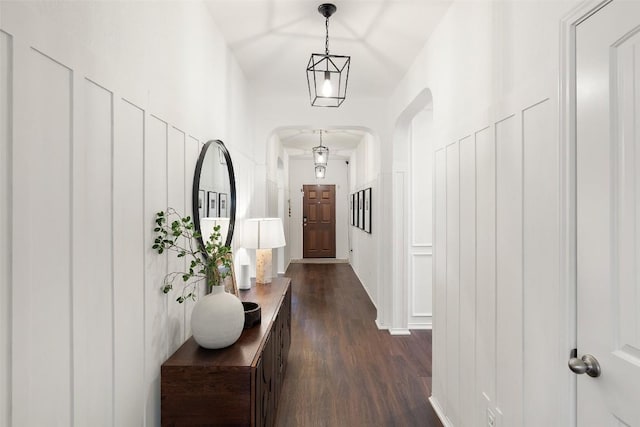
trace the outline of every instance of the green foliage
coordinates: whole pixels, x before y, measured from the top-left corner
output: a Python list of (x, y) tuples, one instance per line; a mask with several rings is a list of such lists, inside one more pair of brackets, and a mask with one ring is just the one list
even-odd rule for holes
[(154, 232), (157, 233), (152, 247), (159, 254), (166, 252), (175, 252), (178, 258), (187, 258), (188, 271), (180, 272), (172, 272), (166, 275), (163, 281), (162, 291), (167, 294), (173, 289), (174, 281), (181, 278), (184, 285), (182, 293), (176, 300), (181, 303), (189, 299), (196, 300), (196, 290), (200, 283), (205, 283), (208, 290), (213, 286), (221, 286), (225, 277), (231, 273), (231, 249), (220, 242), (220, 226), (214, 227), (214, 232), (205, 243), (204, 251), (197, 241), (200, 236), (190, 216), (182, 217), (172, 208), (168, 208), (166, 212), (162, 211), (157, 213), (156, 216)]

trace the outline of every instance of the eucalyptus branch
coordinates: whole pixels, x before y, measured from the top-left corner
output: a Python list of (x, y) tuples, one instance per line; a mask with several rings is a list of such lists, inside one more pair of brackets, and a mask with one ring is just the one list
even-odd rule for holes
[[(172, 208), (168, 208), (166, 212), (157, 212), (154, 231), (157, 233), (152, 248), (161, 254), (165, 251), (170, 251), (176, 253), (178, 258), (185, 258), (189, 260), (187, 272), (172, 272), (167, 274), (163, 281), (162, 292), (167, 293), (173, 289), (173, 284), (180, 276), (185, 284), (177, 301), (181, 303), (188, 299), (196, 299), (195, 291), (198, 285), (204, 281), (208, 287), (222, 284), (222, 280), (230, 274), (231, 262), (230, 256), (231, 251), (229, 247), (223, 245), (220, 241), (220, 226), (215, 226), (212, 234), (207, 240), (203, 240), (204, 248), (193, 242), (202, 236), (195, 228), (191, 217), (182, 217)], [(185, 243), (177, 243), (180, 238), (184, 239)], [(192, 279), (198, 279), (188, 283)]]

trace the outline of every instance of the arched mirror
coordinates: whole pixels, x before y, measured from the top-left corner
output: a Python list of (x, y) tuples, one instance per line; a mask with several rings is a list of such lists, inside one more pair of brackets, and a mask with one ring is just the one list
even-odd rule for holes
[[(236, 187), (233, 167), (230, 155), (223, 142), (219, 140), (210, 140), (203, 146), (197, 162), (194, 177), (192, 193), (194, 223), (197, 231), (207, 238), (213, 230), (216, 225), (220, 225), (221, 241), (225, 242), (225, 246), (231, 246), (235, 223), (236, 207)], [(203, 238), (198, 241), (204, 247)]]

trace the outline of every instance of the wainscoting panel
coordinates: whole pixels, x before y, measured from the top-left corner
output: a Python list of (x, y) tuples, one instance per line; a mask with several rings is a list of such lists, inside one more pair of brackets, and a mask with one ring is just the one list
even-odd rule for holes
[(416, 326), (418, 319), (423, 322), (431, 320), (432, 300), (431, 286), (433, 273), (433, 258), (430, 247), (422, 253), (412, 253), (410, 260), (410, 281), (411, 285), (409, 299), (411, 306), (410, 319), (414, 319), (414, 326), (410, 325), (410, 329)]
[(492, 128), (486, 128), (476, 133), (476, 174), (477, 218), (476, 240), (477, 248), (476, 279), (477, 287), (476, 291), (477, 299), (476, 314), (477, 324), (476, 357), (477, 362), (476, 367), (478, 410), (478, 419), (484, 419), (488, 405), (495, 403), (495, 386), (496, 364), (495, 360), (496, 342), (496, 302), (495, 298), (496, 262), (495, 256), (496, 206), (496, 195), (495, 142)]
[(411, 232), (409, 233), (411, 246), (431, 246), (433, 238), (432, 234), (433, 214), (432, 198), (433, 170), (433, 138), (430, 130), (432, 121), (430, 112), (422, 111), (415, 116), (411, 124), (410, 162), (411, 172), (411, 193), (410, 202), (411, 206), (410, 213), (410, 220)]
[(11, 212), (12, 166), (11, 162), (12, 148), (12, 130), (11, 115), (12, 93), (12, 37), (7, 33), (0, 31), (0, 236), (3, 236), (0, 245), (0, 427), (10, 427), (10, 398), (11, 376), (11, 301), (12, 295), (11, 288), (12, 230), (11, 226), (12, 220)]
[(72, 135), (73, 73), (68, 67), (34, 49), (23, 46), (14, 50), (14, 80), (13, 207), (14, 230), (20, 230), (20, 236), (14, 236), (12, 283), (19, 284), (13, 287), (12, 309), (13, 319), (12, 394), (21, 398), (13, 400), (13, 424), (17, 426), (46, 425), (71, 425), (73, 414), (73, 342), (72, 223), (72, 160), (73, 140)]
[(460, 284), (459, 280), (460, 266), (459, 260), (460, 246), (459, 230), (460, 216), (460, 181), (459, 158), (459, 147), (457, 143), (449, 145), (446, 149), (446, 235), (447, 244), (446, 275), (447, 332), (446, 341), (447, 363), (447, 383), (448, 397), (447, 406), (448, 410), (447, 416), (454, 425), (459, 425), (459, 392), (460, 386), (459, 353), (459, 314), (459, 300), (460, 296), (459, 289)]
[[(174, 208), (183, 216), (191, 215), (191, 209), (185, 211), (185, 201), (186, 197), (185, 188), (185, 133), (173, 126), (169, 126), (167, 154), (167, 165), (168, 177), (167, 181), (168, 191), (168, 207)], [(176, 303), (174, 294), (163, 297), (167, 300), (168, 317), (167, 322), (168, 344), (168, 355), (173, 353), (185, 340), (184, 331), (184, 315), (185, 305)], [(186, 263), (186, 258), (177, 258), (174, 253), (170, 253), (168, 257), (168, 271), (185, 271)], [(184, 242), (183, 237), (179, 240)]]
[(476, 357), (475, 347), (476, 339), (476, 207), (475, 187), (476, 183), (476, 160), (475, 139), (470, 136), (460, 141), (460, 164), (459, 168), (460, 174), (459, 190), (460, 226), (459, 236), (460, 240), (460, 297), (459, 301), (460, 325), (459, 333), (460, 347), (460, 382), (459, 399), (460, 411), (458, 425), (472, 427), (476, 425), (476, 410), (475, 383), (476, 373), (475, 369)]
[(112, 424), (113, 406), (112, 378), (113, 374), (113, 285), (112, 208), (113, 94), (96, 83), (76, 75), (74, 86), (76, 90), (74, 108), (75, 128), (73, 168), (73, 307), (73, 343), (84, 343), (74, 347), (74, 422), (78, 425), (89, 425)]
[[(163, 56), (171, 57), (175, 50), (154, 53), (133, 65), (124, 62), (114, 65), (113, 57), (121, 58), (117, 44), (140, 24), (153, 27), (155, 8), (134, 8), (136, 26), (129, 20), (118, 21), (118, 28), (132, 30), (107, 39), (93, 36), (86, 25), (60, 27), (78, 17), (97, 16), (98, 4), (55, 9), (16, 2), (1, 6), (0, 35), (0, 263), (0, 427), (25, 426), (141, 426), (160, 426), (160, 366), (190, 333), (188, 322), (193, 303), (177, 304), (174, 296), (161, 293), (162, 281), (170, 265), (179, 268), (185, 262), (152, 251), (155, 214), (169, 205), (190, 216), (193, 173), (203, 138), (195, 133), (221, 127), (231, 134), (246, 130), (248, 121), (213, 118), (218, 123), (212, 128), (211, 117), (184, 114), (210, 106), (210, 97), (201, 91), (189, 97), (189, 105), (166, 109), (165, 103), (174, 89), (185, 91), (201, 83), (176, 75), (171, 91), (156, 84), (159, 76), (139, 76), (144, 66)], [(224, 66), (217, 77), (221, 88), (240, 75), (224, 73)], [(216, 51), (208, 53), (210, 60), (224, 53), (224, 45), (215, 38)], [(242, 167), (249, 171), (255, 169), (254, 159), (246, 158)], [(196, 31), (210, 31), (207, 22), (196, 22)], [(197, 11), (182, 5), (177, 9), (195, 16)], [(246, 181), (238, 192), (252, 196)], [(216, 110), (228, 105), (228, 100), (218, 98)], [(131, 39), (134, 52), (142, 40)], [(180, 34), (197, 40), (190, 30)], [(163, 8), (156, 16), (169, 16)], [(160, 108), (167, 117), (155, 115)]]
[(409, 329), (423, 329), (432, 327), (433, 295), (433, 159), (432, 111), (423, 110), (415, 115), (410, 124), (409, 141), (409, 181), (407, 204), (408, 257), (408, 300), (409, 304), (408, 323)]
[[(192, 216), (192, 190), (196, 164), (202, 145), (198, 139), (192, 136), (188, 136), (186, 139), (185, 152), (185, 165), (184, 188), (185, 200), (184, 211), (186, 215)], [(184, 320), (183, 322), (184, 336), (188, 337), (192, 335), (190, 327), (190, 321), (191, 315), (195, 302), (189, 300), (184, 303)], [(175, 297), (170, 296), (168, 299), (169, 303), (173, 303), (175, 301)]]
[(123, 99), (118, 98), (114, 106), (115, 135), (113, 159), (113, 204), (114, 232), (113, 236), (114, 258), (114, 352), (113, 356), (114, 370), (114, 425), (142, 425), (145, 405), (144, 372), (144, 355), (145, 341), (144, 318), (144, 276), (144, 255), (146, 247), (144, 228), (143, 182), (145, 113), (143, 109)]
[[(447, 215), (446, 206), (446, 152), (444, 148), (435, 152), (434, 160), (434, 201), (435, 205), (434, 214), (434, 241), (435, 245), (434, 258), (434, 301), (433, 308), (434, 318), (432, 341), (433, 339), (432, 371), (444, 374), (439, 376), (434, 376), (432, 386), (433, 396), (446, 398), (448, 385), (446, 381), (447, 363), (446, 345), (447, 329), (446, 319), (447, 313), (446, 297), (447, 249), (446, 228)], [(443, 399), (438, 402), (443, 410), (448, 413), (447, 401)]]
[[(158, 211), (166, 209), (168, 200), (167, 184), (168, 180), (167, 161), (168, 123), (152, 115), (148, 115), (146, 119), (144, 178), (144, 189), (145, 219), (144, 224), (146, 248), (145, 264), (146, 268), (145, 281), (145, 391), (146, 402), (157, 402), (160, 398), (160, 366), (168, 355), (168, 338), (166, 334), (158, 335), (153, 331), (167, 331), (168, 316), (167, 297), (161, 292), (161, 285), (164, 277), (168, 271), (168, 253), (160, 255), (151, 248), (154, 234), (155, 215)], [(160, 425), (160, 407), (147, 403), (145, 418), (146, 425)]]
[(495, 124), (496, 150), (496, 197), (497, 201), (496, 214), (496, 302), (497, 306), (496, 321), (496, 363), (499, 368), (496, 372), (496, 407), (502, 418), (503, 426), (517, 426), (523, 424), (522, 411), (523, 382), (522, 288), (522, 144), (518, 116), (511, 116)]
[[(557, 425), (552, 414), (562, 413), (559, 405), (566, 390), (559, 387), (548, 388), (566, 376), (566, 354), (557, 354), (558, 345), (563, 339), (558, 316), (563, 291), (559, 281), (559, 154), (553, 121), (557, 111), (550, 99), (544, 99), (532, 105), (525, 104), (486, 127), (452, 145), (435, 152), (435, 310), (433, 338), (433, 399), (442, 410), (446, 422), (453, 426), (485, 427), (491, 410), (497, 427), (529, 425)], [(530, 313), (549, 313), (543, 319)]]
[[(523, 224), (524, 236), (524, 281), (523, 285), (524, 315), (524, 364), (527, 368), (524, 373), (525, 394), (524, 399), (524, 417), (529, 425), (554, 425), (553, 414), (561, 413), (559, 406), (567, 391), (548, 387), (568, 374), (566, 367), (566, 354), (557, 354), (558, 343), (562, 342), (563, 327), (558, 327), (559, 300), (564, 288), (560, 286), (559, 264), (560, 256), (557, 236), (559, 236), (559, 153), (553, 124), (557, 115), (553, 102), (548, 99), (523, 110), (522, 125), (524, 164), (524, 220)], [(534, 316), (533, 313), (548, 313), (544, 316)]]

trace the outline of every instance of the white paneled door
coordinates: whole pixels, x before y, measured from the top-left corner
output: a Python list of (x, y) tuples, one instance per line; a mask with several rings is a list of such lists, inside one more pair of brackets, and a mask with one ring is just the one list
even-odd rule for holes
[(577, 228), (577, 317), (578, 358), (590, 353), (599, 363), (602, 373), (598, 378), (580, 374), (577, 379), (577, 426), (640, 426), (640, 1), (612, 1), (576, 27), (577, 130), (576, 154)]

